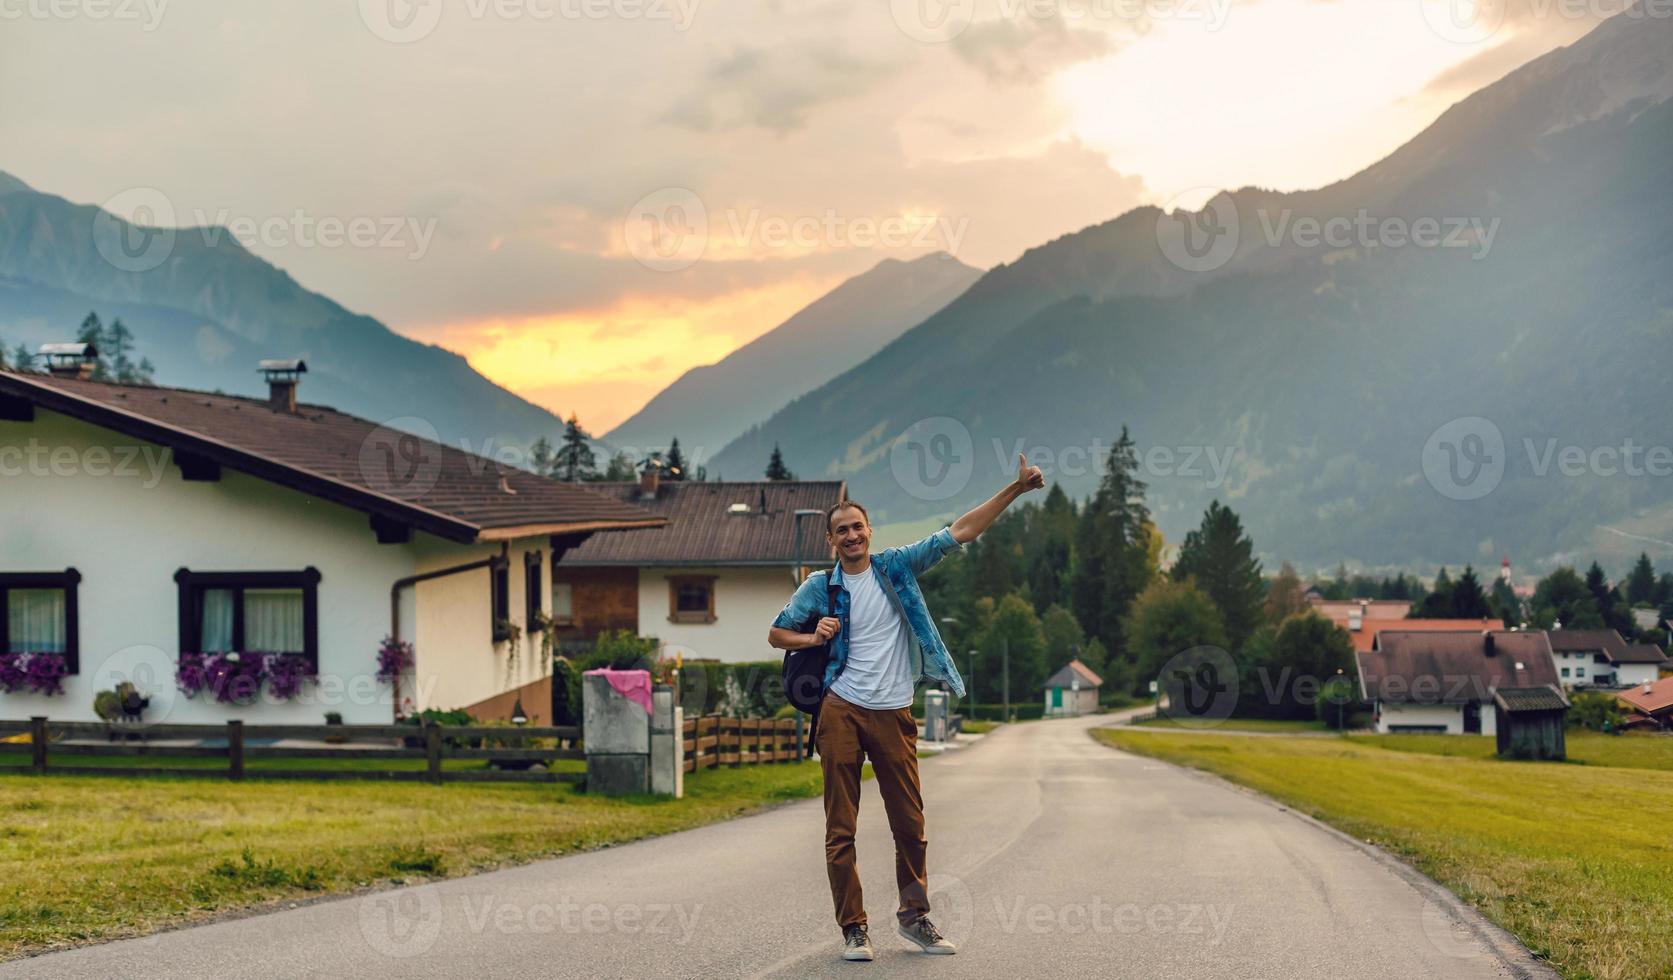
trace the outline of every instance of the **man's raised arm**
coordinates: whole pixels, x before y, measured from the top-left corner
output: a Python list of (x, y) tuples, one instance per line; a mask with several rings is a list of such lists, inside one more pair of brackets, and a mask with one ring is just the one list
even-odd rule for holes
[(1019, 466), (1017, 478), (989, 499), (958, 518), (950, 527), (951, 534), (961, 545), (974, 540), (989, 527), (1012, 502), (1025, 492), (1041, 488), (1046, 484), (1040, 467), (1028, 465), (1025, 455), (1019, 453)]

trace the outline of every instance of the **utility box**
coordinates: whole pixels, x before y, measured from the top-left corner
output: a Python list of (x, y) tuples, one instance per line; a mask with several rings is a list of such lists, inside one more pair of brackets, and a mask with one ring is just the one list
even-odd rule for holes
[(949, 720), (948, 713), (949, 696), (945, 691), (930, 690), (925, 692), (924, 699), (925, 720), (924, 737), (927, 741), (942, 742), (947, 741)]

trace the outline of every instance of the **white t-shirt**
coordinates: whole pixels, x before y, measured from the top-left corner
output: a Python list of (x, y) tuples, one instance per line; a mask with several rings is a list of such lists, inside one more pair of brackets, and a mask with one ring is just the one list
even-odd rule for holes
[(849, 595), (848, 655), (843, 669), (830, 689), (844, 700), (862, 707), (875, 710), (896, 709), (912, 705), (915, 679), (911, 674), (910, 637), (907, 624), (883, 590), (873, 569), (869, 566), (863, 573), (843, 575), (842, 582)]

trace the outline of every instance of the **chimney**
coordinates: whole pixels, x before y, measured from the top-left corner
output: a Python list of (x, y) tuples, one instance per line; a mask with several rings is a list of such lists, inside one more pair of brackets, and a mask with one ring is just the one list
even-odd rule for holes
[(97, 365), (98, 351), (92, 343), (55, 343), (42, 345), (37, 353), (46, 363), (49, 372), (54, 377), (78, 380), (90, 380)]
[(1496, 655), (1496, 644), (1495, 637), (1492, 631), (1488, 630), (1483, 631), (1484, 654), (1489, 657)]
[(654, 499), (657, 494), (660, 482), (660, 475), (662, 464), (659, 459), (652, 458), (647, 460), (641, 473), (640, 488), (640, 497)]
[(1647, 681), (1643, 684), (1642, 693), (1649, 694), (1653, 692), (1653, 682)]
[(300, 374), (306, 373), (308, 369), (304, 361), (300, 359), (285, 360), (261, 360), (257, 368), (265, 377), (269, 385), (269, 405), (273, 411), (286, 414), (297, 414), (296, 394)]

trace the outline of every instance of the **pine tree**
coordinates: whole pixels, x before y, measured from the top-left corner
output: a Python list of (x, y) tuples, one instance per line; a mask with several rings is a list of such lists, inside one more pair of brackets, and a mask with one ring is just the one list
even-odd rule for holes
[(12, 356), (12, 366), (15, 371), (32, 371), (34, 355), (27, 346), (20, 343), (15, 349)]
[(555, 461), (555, 455), (552, 445), (546, 437), (541, 436), (530, 446), (530, 460), (533, 471), (540, 475), (547, 476), (551, 474)]
[(114, 380), (126, 383), (131, 382), (135, 368), (129, 356), (133, 348), (133, 337), (131, 332), (118, 317), (105, 332), (106, 341), (109, 351), (101, 350), (101, 354), (107, 357), (111, 366), (111, 375)]
[(1655, 571), (1647, 554), (1642, 551), (1628, 578), (1626, 599), (1630, 605), (1653, 604), (1657, 586)]
[(1026, 580), (1037, 610), (1043, 614), (1051, 605), (1069, 601), (1068, 589), (1069, 573), (1077, 520), (1074, 505), (1058, 482), (1053, 482), (1043, 503), (1037, 507), (1031, 503), (1027, 505), (1028, 527), (1025, 540), (1033, 547), (1025, 557), (1027, 565)]
[(105, 329), (95, 310), (89, 312), (78, 329), (77, 342), (94, 346), (100, 356), (95, 359), (92, 380), (101, 381), (111, 381), (111, 375), (103, 355), (109, 346)]
[(568, 483), (591, 479), (596, 473), (596, 460), (588, 442), (589, 437), (582, 429), (576, 416), (573, 412), (566, 423), (564, 434), (553, 463), (553, 476)]
[(636, 480), (637, 475), (636, 465), (631, 455), (623, 450), (613, 455), (600, 479), (604, 481), (617, 482)]
[(672, 439), (668, 452), (663, 460), (664, 466), (663, 479), (679, 481), (686, 478), (686, 463), (679, 447), (679, 441), (677, 437)]
[(1474, 619), (1489, 618), (1491, 611), (1482, 588), (1471, 566), (1467, 564), (1464, 571), (1452, 590), (1447, 618)]
[(1191, 579), (1211, 598), (1220, 611), (1228, 639), (1234, 649), (1239, 648), (1259, 623), (1266, 589), (1259, 562), (1253, 555), (1252, 541), (1244, 534), (1237, 514), (1215, 501), (1211, 502), (1198, 529), (1187, 534), (1172, 572), (1175, 581)]
[(796, 479), (795, 474), (789, 470), (784, 462), (779, 445), (775, 442), (765, 473), (765, 478), (770, 481), (791, 481)]
[(1105, 643), (1112, 661), (1129, 659), (1123, 623), (1135, 598), (1150, 584), (1149, 547), (1151, 540), (1147, 527), (1150, 517), (1145, 501), (1146, 484), (1139, 479), (1136, 448), (1125, 426), (1109, 453), (1099, 486), (1078, 524), (1072, 565), (1070, 606), (1080, 624)]

